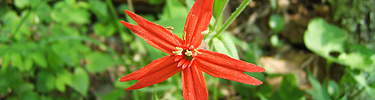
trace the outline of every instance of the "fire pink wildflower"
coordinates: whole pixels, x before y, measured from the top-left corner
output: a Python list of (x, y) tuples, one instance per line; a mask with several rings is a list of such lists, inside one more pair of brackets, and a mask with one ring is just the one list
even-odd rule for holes
[(132, 12), (125, 10), (126, 14), (130, 16), (139, 25), (133, 25), (121, 20), (122, 24), (130, 29), (137, 35), (144, 39), (147, 43), (164, 52), (169, 54), (169, 55), (153, 61), (143, 68), (125, 76), (120, 79), (120, 82), (123, 82), (133, 80), (138, 80), (138, 82), (132, 86), (125, 90), (131, 90), (138, 89), (162, 82), (164, 81), (173, 75), (181, 71), (183, 95), (186, 100), (202, 100), (207, 99), (207, 95), (208, 95), (206, 86), (202, 71), (214, 77), (226, 79), (252, 85), (260, 85), (262, 82), (254, 78), (243, 73), (244, 72), (264, 72), (265, 69), (256, 65), (232, 58), (227, 55), (202, 49), (198, 49), (204, 37), (204, 35), (208, 33), (207, 29), (212, 16), (213, 0), (196, 0), (188, 15), (185, 25), (183, 39), (181, 39), (170, 31), (162, 26), (149, 21), (139, 16)]

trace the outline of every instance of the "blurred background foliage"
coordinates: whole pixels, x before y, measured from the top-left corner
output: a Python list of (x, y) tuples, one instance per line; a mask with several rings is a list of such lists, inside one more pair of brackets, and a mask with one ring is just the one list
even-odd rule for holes
[[(131, 10), (149, 20), (164, 26), (173, 26), (175, 34), (181, 37), (188, 12), (195, 0), (38, 0), (0, 0), (0, 99), (12, 100), (25, 99), (46, 100), (59, 99), (101, 99), (105, 100), (120, 99), (137, 100), (156, 99), (182, 99), (181, 79), (179, 74), (173, 76), (164, 82), (138, 90), (124, 91), (137, 81), (119, 83), (119, 78), (144, 66), (156, 59), (166, 55), (166, 54), (154, 48), (119, 23), (120, 19), (135, 24), (123, 11), (126, 9)], [(290, 100), (303, 99), (316, 99), (320, 100), (339, 99), (343, 100), (360, 99), (375, 99), (375, 73), (375, 39), (375, 0), (255, 0), (249, 3), (250, 0), (215, 0), (213, 16), (210, 27), (210, 32), (204, 41), (204, 48), (226, 54), (239, 59), (265, 67), (267, 72), (261, 73), (245, 73), (263, 81), (263, 85), (253, 86), (232, 81), (205, 76), (209, 93), (209, 99), (264, 99)], [(245, 8), (241, 14), (230, 14), (238, 8)], [(238, 15), (233, 22), (227, 22), (234, 15)]]

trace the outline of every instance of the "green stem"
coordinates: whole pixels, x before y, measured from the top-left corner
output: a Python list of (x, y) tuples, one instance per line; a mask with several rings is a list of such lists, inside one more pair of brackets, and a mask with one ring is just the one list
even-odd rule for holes
[(127, 0), (128, 6), (129, 4), (130, 11), (134, 12), (134, 7), (132, 1), (133, 0)]
[(225, 6), (228, 4), (229, 0), (225, 0), (225, 2), (224, 0), (225, 4), (221, 6), (220, 11), (218, 15), (219, 16), (215, 16), (217, 17), (212, 30), (215, 31), (220, 21), (223, 16), (222, 17), (224, 10)]
[(253, 0), (245, 0), (245, 1), (241, 3), (239, 7), (235, 10), (229, 18), (219, 30), (213, 37), (217, 37), (221, 35), (219, 34), (222, 34), (224, 30), (226, 30), (229, 26), (239, 15), (250, 2), (251, 1)]
[(110, 16), (112, 16), (114, 20), (113, 23), (118, 31), (121, 32), (119, 24), (117, 24), (119, 20), (119, 19), (116, 12), (112, 2), (110, 1), (112, 0), (106, 0), (106, 2), (109, 7), (110, 11), (112, 15)]
[(214, 78), (214, 84), (213, 88), (214, 86), (213, 91), (213, 95), (212, 100), (218, 100), (218, 88), (217, 90), (218, 86), (218, 78)]

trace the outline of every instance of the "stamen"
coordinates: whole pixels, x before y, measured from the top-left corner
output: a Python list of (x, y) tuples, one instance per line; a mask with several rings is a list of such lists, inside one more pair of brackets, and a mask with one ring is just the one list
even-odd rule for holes
[(186, 49), (185, 55), (190, 56), (192, 56), (193, 53), (191, 51), (187, 50)]
[(200, 52), (196, 49), (193, 50), (199, 54), (201, 54), (201, 52)]
[(174, 29), (172, 26), (167, 26), (166, 29), (172, 32)]
[(209, 33), (209, 30), (204, 30), (206, 31), (202, 31), (201, 34), (201, 35), (205, 35)]
[(182, 55), (182, 53), (183, 49), (179, 47), (177, 47), (175, 48), (179, 51), (172, 51), (172, 53), (178, 55)]

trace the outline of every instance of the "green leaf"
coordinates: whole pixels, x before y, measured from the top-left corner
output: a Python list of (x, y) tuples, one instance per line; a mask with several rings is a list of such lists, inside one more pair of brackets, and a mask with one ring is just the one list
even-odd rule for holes
[(159, 5), (163, 3), (165, 1), (163, 0), (149, 0), (149, 4), (154, 5)]
[(37, 64), (42, 68), (47, 68), (48, 65), (46, 64), (48, 64), (44, 54), (41, 52), (38, 52), (31, 54), (31, 56), (36, 64)]
[(88, 24), (90, 21), (90, 14), (86, 9), (78, 7), (74, 7), (73, 4), (76, 2), (73, 0), (65, 2), (63, 1), (57, 2), (54, 6), (54, 8), (51, 14), (52, 19), (56, 21), (65, 25), (69, 24), (70, 23), (75, 23), (80, 25), (84, 24)]
[(270, 41), (272, 45), (272, 46), (279, 47), (283, 45), (283, 42), (280, 40), (279, 39), (278, 35), (274, 34), (273, 36), (272, 34)]
[(14, 3), (17, 8), (21, 9), (27, 6), (29, 6), (30, 2), (29, 0), (14, 0)]
[(36, 81), (36, 86), (38, 91), (43, 93), (47, 93), (51, 91), (55, 88), (55, 76), (51, 73), (45, 70), (40, 70), (42, 71), (39, 71), (36, 78), (37, 78)]
[(90, 72), (95, 73), (107, 70), (110, 67), (115, 65), (116, 63), (115, 61), (110, 55), (98, 52), (94, 52), (89, 54), (86, 56), (86, 58), (88, 61), (87, 66), (86, 64), (86, 69)]
[(227, 55), (233, 57), (229, 52), (225, 46), (222, 41), (217, 38), (213, 38), (212, 44), (213, 43), (214, 50), (220, 53), (226, 54)]
[(30, 92), (25, 95), (21, 95), (20, 100), (39, 100), (39, 95), (35, 92)]
[(93, 13), (94, 11), (94, 13), (99, 21), (109, 21), (107, 20), (111, 17), (108, 16), (109, 12), (108, 14), (108, 8), (106, 4), (107, 3), (102, 2), (104, 1), (96, 0), (89, 0), (90, 9)]
[(98, 36), (103, 36), (107, 37), (112, 36), (115, 32), (115, 27), (112, 25), (114, 24), (110, 24), (106, 23), (108, 24), (102, 23), (95, 23), (94, 26), (94, 30), (95, 34), (100, 35)]
[(283, 17), (279, 15), (272, 15), (269, 20), (269, 25), (271, 29), (276, 33), (274, 34), (277, 34), (282, 31), (283, 27), (284, 29), (285, 23)]
[(239, 59), (238, 54), (237, 48), (236, 47), (231, 37), (233, 37), (228, 33), (224, 32), (219, 38), (222, 42), (227, 50), (231, 56), (232, 57), (236, 59)]
[(34, 84), (27, 82), (23, 83), (19, 86), (20, 87), (14, 88), (14, 92), (18, 94), (19, 95), (23, 95), (29, 92), (32, 92), (33, 91), (35, 87)]
[(279, 89), (277, 92), (277, 93), (281, 99), (286, 100), (299, 100), (303, 98), (304, 96), (303, 92), (298, 88), (298, 84), (297, 84), (298, 82), (297, 77), (293, 74), (285, 74), (283, 77), (283, 79), (280, 84)]
[(75, 68), (74, 74), (72, 78), (72, 84), (69, 86), (71, 87), (75, 90), (79, 92), (82, 95), (86, 97), (87, 95), (88, 88), (90, 84), (89, 82), (90, 82), (88, 74), (85, 71), (85, 70), (79, 67)]
[(62, 92), (65, 92), (66, 86), (64, 85), (71, 85), (72, 83), (72, 79), (73, 75), (68, 71), (67, 70), (63, 70), (61, 71), (56, 73), (57, 75), (56, 80), (56, 84), (55, 84), (57, 89)]
[(167, 20), (171, 18), (186, 17), (188, 13), (188, 11), (184, 5), (180, 2), (178, 1), (180, 0), (166, 0), (166, 4), (163, 9), (163, 12), (160, 18), (162, 19), (160, 20)]
[(123, 89), (117, 89), (115, 90), (103, 97), (103, 100), (117, 100), (124, 96), (125, 92)]
[(323, 86), (320, 84), (318, 80), (314, 77), (310, 71), (307, 71), (308, 77), (308, 79), (313, 88), (313, 90), (307, 90), (306, 92), (311, 95), (314, 99), (321, 100), (331, 100), (327, 91), (327, 88), (325, 83), (324, 81)]
[[(161, 25), (165, 27), (170, 26), (172, 26), (174, 28), (173, 33), (180, 37), (181, 39), (183, 32), (184, 28), (186, 19), (186, 16), (182, 17), (178, 17), (166, 19), (159, 20), (154, 23), (156, 23)], [(171, 23), (172, 22), (174, 23)]]
[(334, 61), (338, 61), (335, 57), (330, 55), (330, 53), (344, 53), (345, 49), (344, 47), (347, 42), (347, 34), (342, 30), (338, 27), (330, 24), (325, 21), (324, 19), (320, 18), (316, 18), (311, 20), (308, 26), (308, 28), (305, 32), (304, 39), (305, 44), (308, 49), (320, 55), (321, 56)]

